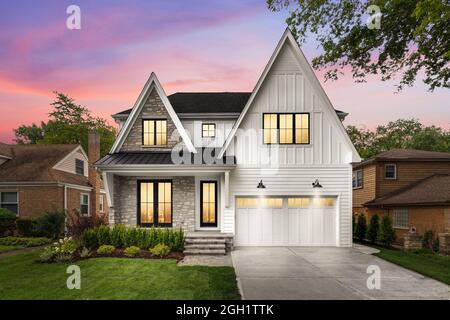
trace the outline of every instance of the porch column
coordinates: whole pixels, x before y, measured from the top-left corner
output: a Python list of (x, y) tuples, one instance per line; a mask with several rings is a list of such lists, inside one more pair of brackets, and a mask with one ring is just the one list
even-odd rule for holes
[(224, 193), (225, 199), (225, 207), (228, 208), (229, 208), (229, 171), (225, 171), (224, 177), (225, 187)]
[(114, 225), (115, 221), (114, 200), (114, 174), (105, 172), (102, 173), (103, 182), (106, 194), (107, 202), (109, 207), (109, 211), (108, 220), (109, 225)]

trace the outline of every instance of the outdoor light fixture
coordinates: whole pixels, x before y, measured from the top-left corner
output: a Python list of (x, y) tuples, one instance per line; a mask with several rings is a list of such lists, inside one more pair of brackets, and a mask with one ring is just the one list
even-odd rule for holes
[(322, 185), (320, 184), (318, 179), (316, 179), (315, 182), (312, 183), (313, 188), (322, 188)]
[(257, 186), (258, 189), (263, 189), (267, 187), (263, 184), (262, 179), (261, 179)]

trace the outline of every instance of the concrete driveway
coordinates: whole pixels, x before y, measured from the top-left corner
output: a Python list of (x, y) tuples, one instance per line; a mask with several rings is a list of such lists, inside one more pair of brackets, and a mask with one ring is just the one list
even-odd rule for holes
[[(237, 247), (232, 253), (233, 264), (237, 273), (238, 281), (244, 299), (347, 299), (450, 299), (450, 287), (442, 283), (403, 268), (371, 255), (352, 248), (310, 247)], [(381, 289), (368, 290), (366, 283), (369, 276), (366, 272), (368, 265), (377, 265), (381, 271)]]

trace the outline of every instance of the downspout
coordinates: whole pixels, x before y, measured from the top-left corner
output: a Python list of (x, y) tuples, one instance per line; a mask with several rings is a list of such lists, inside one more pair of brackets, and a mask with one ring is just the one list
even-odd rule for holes
[(67, 186), (68, 185), (64, 184), (64, 197), (63, 195), (64, 200), (64, 204), (65, 219), (64, 226), (65, 234), (67, 234), (67, 216), (68, 212), (67, 207)]

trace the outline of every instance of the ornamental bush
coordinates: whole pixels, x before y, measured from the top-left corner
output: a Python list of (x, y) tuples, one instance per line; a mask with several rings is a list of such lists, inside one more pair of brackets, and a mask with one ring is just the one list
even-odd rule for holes
[(24, 237), (31, 237), (36, 235), (36, 221), (35, 219), (25, 218), (18, 218), (16, 221), (17, 230), (20, 235)]
[(378, 234), (379, 228), (379, 216), (376, 214), (375, 214), (371, 217), (370, 221), (369, 226), (367, 230), (366, 237), (367, 240), (373, 243), (376, 242)]
[(74, 255), (77, 249), (77, 245), (75, 241), (70, 237), (66, 237), (59, 240), (44, 249), (40, 256), (40, 260), (43, 262), (62, 262), (71, 261), (74, 257)]
[(364, 215), (360, 214), (361, 215), (358, 215), (356, 227), (355, 231), (355, 235), (357, 239), (361, 241), (364, 240), (364, 239), (366, 235), (367, 224), (366, 223), (366, 218)]
[(41, 246), (50, 243), (50, 239), (43, 237), (2, 237), (4, 238), (0, 238), (0, 245), (11, 246), (33, 247), (37, 246)]
[(127, 247), (124, 251), (124, 255), (128, 257), (134, 257), (140, 252), (140, 248), (135, 246), (129, 246), (131, 247)]
[(35, 234), (41, 236), (53, 239), (57, 239), (62, 234), (64, 226), (65, 217), (65, 213), (56, 211), (57, 212), (48, 212), (36, 219), (35, 226)]
[(116, 248), (114, 246), (110, 245), (101, 245), (97, 250), (97, 254), (102, 255), (110, 255), (114, 252)]
[(161, 243), (159, 244), (158, 244), (151, 249), (150, 250), (151, 254), (158, 257), (162, 258), (166, 256), (170, 253), (170, 247), (162, 243)]
[(126, 230), (125, 226), (121, 225), (114, 225), (114, 226), (111, 231), (110, 236), (110, 244), (118, 248), (122, 248), (124, 246), (124, 242)]
[(392, 221), (389, 216), (385, 215), (386, 216), (383, 216), (377, 238), (379, 242), (380, 242), (386, 246), (391, 246), (394, 241), (395, 241), (396, 237), (395, 232), (392, 226)]
[(16, 224), (15, 224), (17, 217), (17, 215), (13, 212), (9, 210), (2, 208), (0, 208), (0, 237), (6, 235), (11, 235), (13, 234), (15, 229), (16, 229)]

